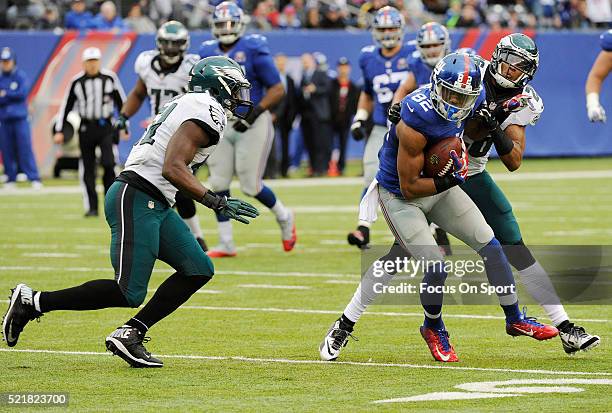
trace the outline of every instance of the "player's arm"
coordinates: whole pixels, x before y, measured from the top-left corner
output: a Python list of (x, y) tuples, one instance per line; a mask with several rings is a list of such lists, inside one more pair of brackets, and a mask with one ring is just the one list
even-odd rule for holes
[(194, 121), (186, 120), (177, 130), (168, 142), (162, 170), (162, 176), (183, 193), (206, 206), (232, 219), (248, 224), (250, 222), (242, 216), (254, 218), (260, 214), (255, 207), (243, 201), (218, 195), (203, 186), (188, 166), (193, 160), (199, 148), (208, 146), (217, 141), (211, 138), (205, 130)]
[(357, 141), (365, 139), (366, 135), (365, 123), (369, 117), (373, 110), (374, 105), (374, 101), (372, 95), (365, 91), (361, 91), (358, 101), (357, 110), (353, 119), (350, 129), (352, 137)]
[(62, 108), (61, 106), (60, 111), (58, 114), (55, 126), (54, 142), (57, 144), (62, 144), (64, 141), (63, 129), (68, 117), (69, 112), (72, 111), (76, 98), (74, 91), (76, 81), (77, 80), (73, 81), (64, 98)]
[(278, 82), (280, 83), (275, 84), (267, 89), (264, 95), (258, 105), (264, 110), (268, 110), (279, 103), (285, 94), (285, 90), (282, 82)]
[(606, 50), (600, 52), (591, 69), (588, 75), (585, 87), (587, 108), (589, 119), (592, 121), (605, 121), (605, 112), (599, 101), (599, 96), (603, 82), (612, 69), (612, 51), (604, 51)]
[(396, 134), (399, 142), (398, 146), (397, 167), (402, 195), (408, 200), (421, 197), (430, 196), (444, 191), (463, 182), (456, 174), (453, 174), (442, 177), (431, 178), (423, 177), (421, 174), (424, 164), (424, 150), (427, 142), (425, 136), (409, 126), (401, 120), (396, 127)]
[(406, 79), (402, 82), (400, 84), (393, 97), (392, 104), (400, 103), (404, 97), (413, 92), (417, 88), (417, 84), (416, 79), (413, 72), (408, 72)]
[(503, 131), (506, 137), (512, 141), (513, 146), (510, 152), (500, 156), (500, 158), (508, 170), (512, 172), (516, 170), (521, 166), (523, 155), (525, 148), (525, 126), (511, 124)]
[(24, 100), (27, 96), (28, 91), (30, 87), (30, 83), (27, 77), (19, 72), (18, 72), (18, 81), (13, 83), (17, 83), (17, 87), (14, 89), (9, 88), (9, 89), (4, 91), (4, 96), (0, 97), (1, 100), (5, 98), (7, 102), (14, 101), (19, 101)]
[(120, 115), (116, 122), (115, 126), (120, 132), (120, 136), (123, 140), (129, 138), (129, 128), (128, 119), (138, 111), (147, 95), (147, 90), (145, 84), (139, 76), (136, 84), (130, 92), (125, 100), (124, 100), (120, 110)]

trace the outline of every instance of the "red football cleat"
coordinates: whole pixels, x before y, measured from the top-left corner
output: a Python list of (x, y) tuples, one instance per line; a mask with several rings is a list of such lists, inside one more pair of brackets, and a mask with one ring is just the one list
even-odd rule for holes
[(236, 257), (236, 249), (231, 245), (219, 244), (219, 245), (207, 251), (206, 254), (211, 258), (215, 258)]
[(552, 326), (538, 323), (534, 317), (527, 317), (525, 308), (520, 320), (515, 322), (506, 324), (506, 333), (512, 336), (522, 336), (522, 335), (531, 337), (537, 340), (547, 340), (556, 337), (559, 333), (558, 329)]
[(283, 248), (285, 252), (292, 251), (297, 241), (296, 227), (295, 222), (295, 216), (293, 211), (289, 211), (289, 214), (286, 220), (277, 220), (278, 223), (281, 229), (281, 233)]
[(449, 333), (445, 330), (437, 330), (421, 326), (420, 329), (421, 334), (428, 346), (432, 355), (436, 361), (445, 362), (458, 362), (459, 360), (455, 351), (449, 340)]

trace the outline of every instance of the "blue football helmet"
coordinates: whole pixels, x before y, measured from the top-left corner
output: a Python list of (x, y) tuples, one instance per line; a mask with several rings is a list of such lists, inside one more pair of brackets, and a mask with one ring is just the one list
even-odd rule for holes
[(436, 65), (442, 58), (450, 52), (450, 36), (445, 26), (435, 22), (430, 22), (423, 25), (417, 33), (416, 38), (417, 49), (420, 52), (421, 58), (426, 64), (432, 67)]
[(483, 87), (480, 67), (474, 60), (471, 55), (459, 53), (451, 53), (438, 62), (433, 70), (431, 80), (431, 91), (430, 95), (434, 108), (439, 115), (447, 120), (460, 122), (469, 116)]
[(460, 48), (456, 50), (455, 49), (455, 53), (464, 53), (470, 55), (478, 55), (477, 51), (475, 49), (468, 47), (463, 47), (465, 48)]
[(404, 19), (401, 13), (396, 8), (389, 6), (385, 6), (378, 11), (375, 16), (372, 25), (372, 32), (374, 40), (384, 48), (387, 49), (391, 49), (400, 44), (403, 38), (404, 30)]
[(231, 44), (235, 42), (243, 35), (246, 28), (246, 18), (242, 9), (237, 4), (232, 1), (225, 1), (216, 6), (212, 16), (212, 35), (222, 44)]

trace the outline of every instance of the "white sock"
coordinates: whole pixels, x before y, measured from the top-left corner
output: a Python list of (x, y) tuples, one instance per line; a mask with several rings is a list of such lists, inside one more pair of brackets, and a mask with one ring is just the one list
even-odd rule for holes
[[(375, 300), (378, 295), (374, 288), (376, 284), (387, 285), (394, 276), (384, 273), (379, 277), (374, 276), (373, 271), (373, 266), (371, 266), (363, 277), (361, 282), (357, 288), (351, 300), (344, 311), (344, 314), (350, 321), (357, 322), (368, 306)], [(380, 291), (380, 286), (375, 289)]]
[(40, 305), (40, 296), (41, 292), (37, 292), (34, 296), (33, 300), (34, 302), (34, 306), (36, 310), (36, 311), (41, 312)]
[(531, 296), (540, 304), (554, 324), (557, 325), (564, 321), (569, 319), (552, 284), (548, 275), (543, 267), (536, 261), (533, 265), (523, 270), (519, 271), (520, 279), (523, 284)]
[(233, 233), (232, 228), (231, 221), (225, 221), (221, 222), (218, 222), (219, 239), (221, 244), (233, 244)]
[(189, 218), (183, 218), (183, 220), (187, 225), (192, 233), (196, 238), (203, 238), (203, 234), (198, 217), (195, 214), (193, 217)]
[(358, 221), (358, 226), (364, 226), (368, 228), (372, 227), (371, 226), (371, 223), (367, 221), (361, 220)]
[(271, 210), (275, 215), (277, 219), (278, 220), (283, 221), (287, 220), (289, 213), (289, 211), (277, 197), (277, 199), (275, 204), (271, 209)]

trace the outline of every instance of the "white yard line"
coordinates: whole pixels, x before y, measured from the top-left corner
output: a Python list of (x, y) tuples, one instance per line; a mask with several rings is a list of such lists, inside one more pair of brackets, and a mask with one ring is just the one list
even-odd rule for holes
[(257, 289), (273, 289), (296, 290), (309, 290), (313, 288), (308, 286), (290, 285), (286, 285), (264, 284), (238, 284), (237, 286), (238, 288)]
[[(387, 367), (396, 368), (419, 369), (437, 369), (471, 371), (499, 372), (553, 375), (573, 375), (596, 376), (612, 376), (611, 372), (593, 372), (571, 371), (497, 368), (474, 367), (441, 365), (422, 365), (403, 363), (352, 362), (350, 361), (340, 361), (328, 362), (317, 360), (307, 360), (276, 358), (261, 358), (237, 356), (215, 356), (193, 355), (155, 355), (161, 358), (192, 360), (223, 361), (234, 361), (252, 363), (269, 363), (292, 364), (313, 365), (330, 366), (328, 368), (335, 368), (331, 366), (343, 365), (380, 368)], [(31, 349), (7, 349), (1, 348), (0, 352), (11, 353), (27, 353), (86, 356), (110, 356), (110, 353), (103, 352), (68, 351)]]
[[(521, 172), (513, 174), (504, 172), (491, 174), (496, 181), (541, 181), (560, 180), (593, 179), (612, 178), (612, 170), (576, 170), (578, 171), (535, 172)], [(363, 185), (363, 178), (359, 177), (348, 177), (344, 178), (316, 178), (298, 179), (270, 180), (266, 181), (267, 185), (273, 188), (291, 188), (333, 186)], [(4, 196), (11, 197), (22, 195), (44, 196), (62, 194), (81, 194), (81, 188), (77, 186), (49, 186), (38, 190), (34, 190), (30, 188), (19, 188), (13, 191), (4, 191), (0, 190), (0, 197)], [(238, 188), (240, 184), (236, 181), (232, 181), (231, 188)], [(98, 190), (104, 190), (100, 184)]]
[(44, 252), (40, 252), (38, 253), (23, 253), (20, 255), (24, 257), (45, 258), (77, 258), (81, 256), (80, 254), (74, 253), (60, 253)]

